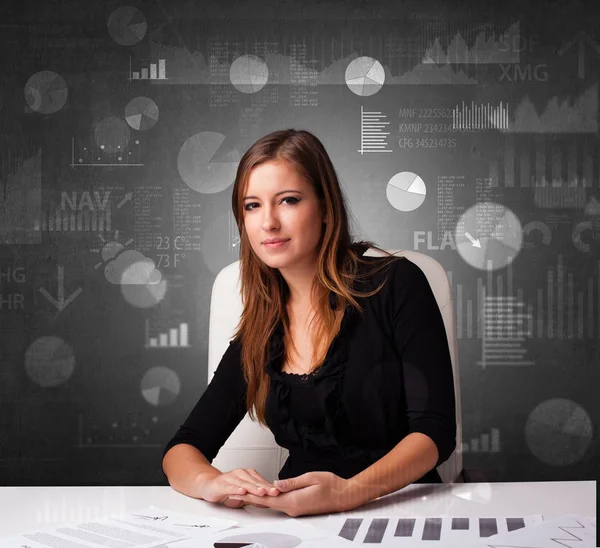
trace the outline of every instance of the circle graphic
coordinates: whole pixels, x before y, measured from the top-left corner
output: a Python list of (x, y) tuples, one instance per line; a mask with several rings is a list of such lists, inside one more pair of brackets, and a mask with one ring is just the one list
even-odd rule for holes
[(385, 79), (385, 72), (383, 67), (379, 61), (367, 56), (363, 56), (352, 61), (348, 66), (345, 73), (345, 80), (348, 87), (355, 94), (361, 96), (370, 96), (378, 92), (383, 86)]
[(66, 83), (60, 75), (51, 71), (41, 71), (32, 75), (27, 82), (24, 89), (25, 99), (29, 107), (34, 111), (43, 114), (51, 114), (60, 110), (66, 102), (68, 95), (68, 91)]
[(573, 464), (582, 458), (590, 445), (593, 435), (593, 428), (591, 420), (587, 412), (579, 405), (569, 399), (556, 398), (544, 402), (537, 406), (529, 415), (525, 428), (525, 435), (527, 444), (532, 453), (541, 461), (551, 466), (564, 466)]
[(459, 253), (465, 262), (478, 269), (490, 271), (504, 267), (512, 262), (521, 249), (523, 230), (517, 217), (507, 208), (500, 204), (492, 202), (482, 202), (476, 204), (467, 210), (460, 218), (455, 228), (455, 241)]
[(109, 35), (117, 44), (127, 46), (135, 45), (143, 39), (147, 30), (147, 23), (143, 14), (136, 8), (132, 6), (124, 6), (115, 10), (110, 16), (107, 23)]
[(122, 273), (120, 286), (122, 295), (127, 303), (136, 308), (150, 308), (155, 306), (164, 299), (168, 287), (166, 278), (161, 279), (157, 283), (154, 277), (158, 271), (152, 271), (147, 268), (147, 263), (140, 265), (140, 262), (129, 265)]
[(180, 150), (178, 157), (178, 169), (181, 177), (188, 187), (199, 193), (211, 194), (220, 192), (233, 183), (241, 156), (237, 150), (229, 148), (223, 144), (226, 138), (223, 134), (216, 132), (200, 132), (187, 139)]
[(147, 371), (141, 381), (141, 391), (144, 398), (148, 403), (156, 407), (162, 407), (172, 404), (177, 398), (181, 389), (180, 381), (176, 373), (172, 370), (166, 367), (154, 367)]
[(115, 116), (109, 116), (97, 123), (94, 129), (94, 140), (97, 145), (103, 152), (111, 154), (123, 151), (128, 145), (131, 137), (131, 132), (126, 122), (120, 118)]
[(261, 90), (268, 82), (269, 73), (267, 65), (260, 57), (253, 55), (243, 55), (234, 60), (230, 68), (230, 80), (233, 86), (241, 92), (248, 94), (255, 93)]
[(75, 360), (72, 348), (64, 341), (60, 337), (47, 336), (36, 339), (29, 347), (26, 352), (25, 359), (25, 364), (26, 372), (30, 379), (41, 387), (52, 387), (57, 386), (63, 383), (72, 375), (75, 365)]
[(416, 209), (421, 206), (425, 199), (426, 195), (426, 187), (424, 182), (421, 177), (411, 172), (401, 172), (394, 175), (389, 181), (386, 188), (386, 195), (388, 200), (393, 207), (400, 211), (408, 212)]
[(138, 97), (131, 100), (125, 108), (125, 118), (128, 125), (132, 128), (138, 131), (145, 131), (150, 129), (157, 123), (159, 116), (159, 110), (157, 105), (153, 100), (146, 97)]

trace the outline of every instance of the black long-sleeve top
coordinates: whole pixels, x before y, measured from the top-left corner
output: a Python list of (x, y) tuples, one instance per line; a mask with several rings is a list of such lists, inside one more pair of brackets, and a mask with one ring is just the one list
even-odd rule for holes
[[(399, 258), (364, 281), (357, 281), (354, 287), (362, 291), (374, 289), (387, 277), (384, 287), (374, 296), (357, 299), (364, 308), (363, 316), (350, 305), (346, 306), (340, 330), (332, 342), (322, 366), (310, 374), (300, 375), (282, 372), (283, 344), (283, 327), (280, 320), (270, 341), (269, 356), (265, 367), (271, 381), (266, 407), (266, 420), (278, 444), (291, 452), (279, 475), (280, 479), (297, 476), (309, 471), (329, 471), (348, 479), (380, 459), (410, 433), (420, 432), (430, 437), (437, 447), (439, 456), (436, 467), (449, 458), (456, 445), (455, 398), (450, 353), (441, 313), (427, 279), (419, 267), (406, 258)], [(213, 378), (187, 418), (164, 449), (163, 456), (174, 444), (185, 443), (194, 446), (211, 462), (246, 413), (245, 404), (246, 386), (240, 362), (241, 347), (237, 340), (232, 340), (218, 365)], [(441, 479), (435, 467), (414, 483), (439, 483)], [(330, 293), (330, 305), (335, 308), (335, 297)], [(374, 262), (377, 257), (364, 257)]]

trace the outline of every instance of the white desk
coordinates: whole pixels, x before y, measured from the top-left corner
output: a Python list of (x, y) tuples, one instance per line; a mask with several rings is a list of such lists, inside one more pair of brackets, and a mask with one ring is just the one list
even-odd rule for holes
[[(185, 496), (169, 487), (116, 487), (95, 487), (0, 487), (0, 537), (86, 520), (96, 520), (118, 512), (131, 512), (151, 505), (176, 511), (237, 520), (240, 525), (249, 525), (267, 519), (289, 519), (288, 515), (268, 509), (249, 507), (242, 509), (230, 509)], [(393, 494), (388, 495), (357, 509), (354, 513), (376, 516), (439, 516), (444, 514), (452, 516), (521, 516), (540, 513), (547, 519), (566, 514), (596, 516), (596, 481), (574, 481), (570, 482), (477, 483), (463, 484), (413, 484)], [(322, 515), (296, 518), (316, 526), (328, 516)]]

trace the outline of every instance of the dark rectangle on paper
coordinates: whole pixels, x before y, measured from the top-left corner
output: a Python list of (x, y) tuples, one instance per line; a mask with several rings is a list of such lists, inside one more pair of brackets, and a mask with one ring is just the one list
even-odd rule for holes
[(441, 534), (442, 518), (425, 518), (425, 522), (423, 531), (422, 540), (440, 540)]
[(359, 529), (362, 522), (362, 518), (348, 518), (345, 522), (338, 536), (339, 536), (348, 540), (353, 541)]
[(394, 535), (396, 537), (412, 537), (416, 521), (416, 519), (412, 518), (399, 518), (396, 529)]
[(515, 518), (507, 517), (506, 520), (508, 532), (513, 531), (525, 527), (524, 518)]
[(479, 521), (480, 537), (488, 537), (494, 535), (498, 533), (496, 518), (480, 518)]
[(384, 518), (376, 518), (378, 519), (373, 519), (363, 543), (381, 543), (386, 529), (390, 519)]
[(452, 530), (469, 530), (469, 518), (452, 518)]

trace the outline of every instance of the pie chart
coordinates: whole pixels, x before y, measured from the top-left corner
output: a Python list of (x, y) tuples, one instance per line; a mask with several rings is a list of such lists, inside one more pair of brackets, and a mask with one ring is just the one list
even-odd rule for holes
[(187, 139), (180, 150), (178, 157), (178, 168), (181, 177), (188, 187), (200, 193), (209, 194), (220, 192), (232, 184), (235, 179), (237, 169), (241, 156), (237, 149), (227, 146), (225, 134), (208, 131), (198, 133)]
[(573, 464), (582, 458), (590, 445), (593, 435), (593, 428), (591, 420), (587, 412), (576, 403), (567, 399), (558, 398), (544, 401), (534, 409), (528, 417), (525, 429), (526, 442), (531, 451), (540, 461), (553, 466), (563, 466)]
[(155, 125), (158, 120), (159, 114), (159, 110), (157, 104), (152, 100), (146, 97), (138, 97), (131, 100), (125, 108), (125, 118), (130, 127), (138, 131), (145, 131), (150, 129)]
[(65, 341), (60, 338), (52, 336), (46, 336), (37, 339), (30, 345), (25, 354), (25, 366), (26, 372), (29, 378), (38, 385), (42, 387), (54, 387), (63, 383), (71, 376), (74, 371), (75, 365), (75, 359), (72, 348)]
[(348, 66), (345, 73), (345, 80), (348, 87), (355, 94), (361, 96), (369, 96), (378, 92), (384, 84), (385, 78), (385, 72), (383, 66), (376, 60), (367, 56), (363, 56), (352, 61)]
[(136, 8), (132, 6), (123, 6), (114, 11), (110, 16), (107, 24), (109, 35), (117, 44), (127, 46), (135, 45), (143, 39), (147, 30), (147, 23), (145, 18), (141, 12)]
[(27, 82), (24, 89), (25, 99), (29, 107), (34, 111), (43, 114), (51, 114), (60, 110), (66, 102), (68, 95), (67, 85), (62, 77), (56, 73), (51, 71), (41, 71), (32, 75)]
[(302, 544), (302, 540), (298, 537), (288, 534), (265, 532), (257, 532), (224, 537), (213, 544), (214, 548), (294, 548)]
[(255, 93), (262, 89), (268, 81), (269, 73), (267, 65), (260, 57), (253, 55), (243, 55), (234, 60), (230, 68), (230, 80), (233, 86), (241, 92), (248, 94)]
[(460, 217), (455, 229), (455, 240), (459, 254), (465, 262), (478, 269), (490, 271), (505, 267), (513, 261), (521, 249), (523, 232), (521, 224), (517, 217), (504, 205), (492, 202), (480, 202), (470, 208)]
[(424, 202), (426, 195), (426, 187), (424, 182), (421, 177), (411, 172), (401, 172), (394, 175), (387, 184), (386, 191), (387, 198), (391, 205), (398, 210), (406, 212), (415, 210)]
[(156, 407), (166, 406), (172, 404), (177, 398), (180, 392), (181, 386), (178, 376), (174, 371), (166, 367), (159, 366), (149, 369), (141, 380), (141, 391), (144, 398), (148, 403)]

